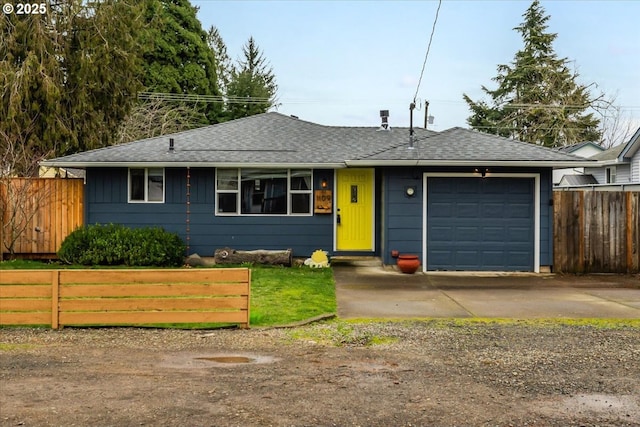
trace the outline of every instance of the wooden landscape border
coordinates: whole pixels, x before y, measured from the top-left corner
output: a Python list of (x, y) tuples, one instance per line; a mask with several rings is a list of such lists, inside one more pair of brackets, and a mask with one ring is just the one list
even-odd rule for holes
[(0, 270), (0, 325), (50, 325), (55, 329), (65, 326), (88, 326), (145, 325), (175, 323), (237, 323), (243, 328), (249, 328), (251, 271), (246, 268), (223, 268), (217, 269), (160, 269), (76, 270)]

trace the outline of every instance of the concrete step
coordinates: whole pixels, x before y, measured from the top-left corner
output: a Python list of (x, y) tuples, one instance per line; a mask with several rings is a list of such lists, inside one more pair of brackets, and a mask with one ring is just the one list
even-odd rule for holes
[(380, 257), (370, 256), (332, 256), (330, 259), (331, 265), (336, 266), (358, 266), (369, 267), (382, 266), (382, 262)]

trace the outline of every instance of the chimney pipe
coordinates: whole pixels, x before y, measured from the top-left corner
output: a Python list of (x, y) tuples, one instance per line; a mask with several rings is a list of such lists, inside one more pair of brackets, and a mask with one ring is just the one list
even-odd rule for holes
[(381, 124), (381, 126), (379, 130), (389, 130), (388, 118), (389, 116), (389, 110), (380, 110)]

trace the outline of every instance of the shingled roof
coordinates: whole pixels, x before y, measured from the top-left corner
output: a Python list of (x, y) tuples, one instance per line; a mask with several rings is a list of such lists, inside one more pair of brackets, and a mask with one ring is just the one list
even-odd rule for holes
[(640, 148), (640, 128), (639, 128), (630, 139), (628, 142), (613, 147), (592, 157), (592, 159), (598, 160), (602, 163), (624, 162), (630, 160)]
[[(575, 166), (586, 163), (584, 159), (530, 144), (459, 128), (438, 132), (416, 128), (414, 136), (414, 149), (409, 148), (409, 128), (394, 128), (385, 131), (375, 127), (349, 127), (320, 125), (277, 113), (265, 113), (249, 117), (164, 136), (151, 138), (70, 155), (42, 162), (44, 166), (76, 167), (141, 166), (234, 166), (343, 167), (347, 165), (392, 165), (464, 164), (481, 162), (485, 164), (520, 164), (552, 166)], [(169, 150), (169, 139), (174, 139), (174, 150)]]

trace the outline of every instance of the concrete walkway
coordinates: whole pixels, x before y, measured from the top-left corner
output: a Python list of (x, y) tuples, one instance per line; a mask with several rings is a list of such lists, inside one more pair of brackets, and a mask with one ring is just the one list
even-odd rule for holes
[(418, 273), (411, 275), (403, 274), (390, 267), (370, 266), (335, 266), (334, 270), (339, 318), (410, 318), (425, 317), (448, 318), (471, 318), (475, 317), (498, 318), (605, 318), (640, 319), (640, 275), (599, 275), (571, 276), (547, 274), (490, 274)]

